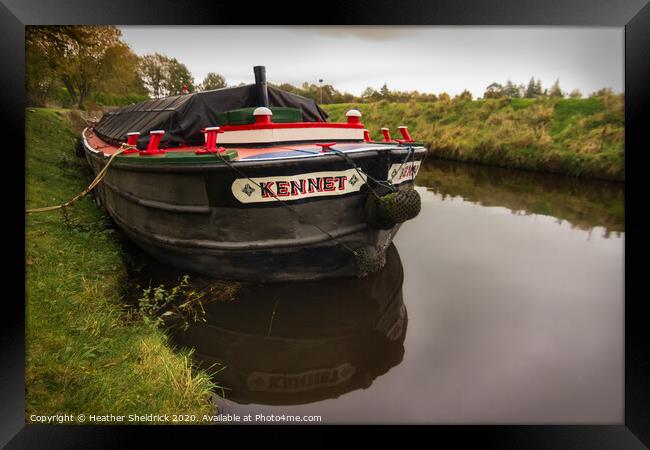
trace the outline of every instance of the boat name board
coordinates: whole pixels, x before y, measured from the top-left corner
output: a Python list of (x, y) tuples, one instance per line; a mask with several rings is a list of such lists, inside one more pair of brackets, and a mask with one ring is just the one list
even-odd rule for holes
[(350, 362), (346, 362), (334, 368), (317, 369), (295, 374), (279, 374), (260, 372), (253, 372), (247, 378), (247, 386), (252, 391), (275, 393), (290, 393), (307, 391), (318, 388), (329, 387), (336, 386), (349, 380), (356, 373), (356, 369)]
[(276, 197), (283, 201), (293, 201), (313, 197), (334, 196), (347, 194), (359, 191), (366, 181), (362, 173), (353, 168), (342, 171), (330, 171), (314, 172), (295, 175), (248, 178), (239, 178), (232, 183), (231, 188), (234, 197), (242, 203), (254, 203), (276, 201)]
[(392, 164), (388, 171), (387, 179), (392, 181), (394, 185), (400, 184), (400, 183), (414, 179), (418, 172), (421, 165), (421, 161), (408, 161), (410, 162), (402, 163)]

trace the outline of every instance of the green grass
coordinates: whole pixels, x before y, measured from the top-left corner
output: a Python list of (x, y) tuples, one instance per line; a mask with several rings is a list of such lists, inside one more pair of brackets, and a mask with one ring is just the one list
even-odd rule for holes
[[(119, 240), (103, 212), (87, 196), (68, 209), (67, 226), (60, 211), (27, 215), (26, 233), (26, 418), (31, 414), (83, 413), (87, 414), (192, 414), (215, 413), (210, 398), (213, 383), (205, 372), (193, 370), (189, 353), (173, 349), (164, 331), (154, 324), (140, 320), (125, 308), (122, 296), (127, 277)], [(73, 144), (77, 134), (63, 112), (45, 109), (29, 109), (26, 113), (26, 180), (27, 209), (58, 204), (71, 198), (89, 184), (91, 174), (85, 160), (74, 157)]]
[(624, 99), (622, 95), (605, 95), (598, 97), (583, 99), (486, 99), (467, 101), (390, 103), (385, 101), (366, 104), (345, 104), (323, 105), (333, 121), (345, 121), (345, 112), (353, 106), (363, 113), (362, 121), (374, 139), (381, 139), (380, 127), (390, 127), (395, 137), (399, 137), (397, 127), (406, 124), (415, 140), (426, 142), (431, 155), (441, 158), (508, 167), (622, 181), (625, 177), (624, 122)]

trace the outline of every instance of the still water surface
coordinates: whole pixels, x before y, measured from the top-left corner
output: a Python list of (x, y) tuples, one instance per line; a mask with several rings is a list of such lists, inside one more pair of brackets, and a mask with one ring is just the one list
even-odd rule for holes
[(195, 347), (198, 363), (218, 369), (216, 381), (227, 388), (224, 399), (217, 400), (220, 413), (279, 415), (320, 415), (323, 423), (617, 423), (623, 421), (624, 194), (621, 184), (570, 179), (563, 177), (429, 160), (418, 175), (418, 189), (423, 200), (421, 215), (401, 227), (383, 270), (363, 280), (343, 279), (317, 282), (245, 285), (235, 302), (208, 305), (208, 323), (175, 333), (177, 344)]

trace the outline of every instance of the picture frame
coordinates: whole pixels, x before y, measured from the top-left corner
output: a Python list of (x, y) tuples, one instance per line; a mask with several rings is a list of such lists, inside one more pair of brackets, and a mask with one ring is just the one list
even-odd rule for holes
[[(335, 2), (319, 5), (315, 10), (304, 5), (295, 5), (298, 14), (278, 19), (281, 25), (429, 25), (610, 26), (625, 27), (625, 117), (626, 163), (625, 200), (625, 423), (611, 425), (443, 426), (426, 427), (426, 431), (461, 442), (474, 442), (501, 448), (643, 448), (650, 445), (650, 349), (647, 344), (648, 327), (645, 323), (648, 317), (644, 282), (647, 277), (648, 223), (643, 210), (642, 170), (647, 167), (648, 153), (642, 135), (650, 102), (650, 8), (647, 0), (619, 0), (595, 3), (587, 0), (557, 1), (522, 0), (463, 2), (447, 0), (435, 2)], [(151, 25), (267, 25), (269, 10), (272, 6), (251, 8), (250, 4), (196, 0), (182, 3), (159, 2), (153, 7), (151, 3), (120, 0), (54, 0), (46, 3), (33, 0), (2, 0), (0, 7), (0, 44), (2, 48), (3, 69), (0, 74), (5, 135), (24, 139), (24, 25), (82, 24)], [(174, 435), (187, 433), (212, 433), (212, 427), (158, 427), (154, 430), (138, 426), (57, 426), (25, 424), (25, 386), (24, 382), (25, 342), (24, 333), (25, 307), (15, 296), (5, 295), (1, 345), (3, 355), (0, 409), (0, 444), (12, 448), (36, 447), (61, 448), (127, 446), (137, 434), (171, 442)], [(7, 277), (13, 284), (24, 286), (24, 242), (14, 238), (15, 244)], [(13, 226), (17, 235), (24, 236), (24, 196), (10, 195)], [(5, 191), (12, 193), (20, 183), (24, 186), (24, 162), (23, 167), (9, 170), (16, 177), (4, 177)], [(243, 427), (219, 427), (217, 433), (232, 432), (247, 432)], [(285, 3), (282, 10), (291, 9), (291, 3)], [(305, 426), (302, 431), (313, 430), (314, 426)], [(298, 427), (292, 426), (290, 432), (294, 433)]]

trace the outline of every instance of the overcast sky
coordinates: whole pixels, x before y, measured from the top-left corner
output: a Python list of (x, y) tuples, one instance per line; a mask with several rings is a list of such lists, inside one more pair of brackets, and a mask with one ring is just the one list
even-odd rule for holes
[(617, 92), (624, 91), (624, 28), (590, 27), (387, 27), (265, 27), (209, 26), (176, 27), (160, 26), (122, 26), (123, 38), (138, 55), (157, 52), (176, 58), (187, 66), (199, 83), (208, 72), (222, 73), (229, 85), (253, 82), (253, 65), (266, 65), (268, 82), (300, 85), (306, 81), (317, 83), (319, 78), (338, 89), (359, 95), (368, 86), (378, 89), (385, 83), (393, 90), (414, 90), (455, 95), (467, 88), (474, 96), (482, 96), (487, 85), (495, 81), (504, 83), (509, 79), (517, 83), (527, 83), (531, 76), (540, 78), (544, 87), (548, 87), (559, 78), (562, 89), (568, 92), (578, 87), (585, 95), (604, 87), (611, 87)]

